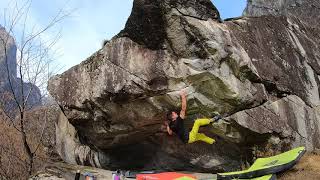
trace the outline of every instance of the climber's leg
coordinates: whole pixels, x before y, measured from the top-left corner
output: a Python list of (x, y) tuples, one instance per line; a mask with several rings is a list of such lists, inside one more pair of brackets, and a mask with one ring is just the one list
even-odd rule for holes
[(201, 141), (205, 142), (209, 144), (211, 144), (215, 143), (215, 140), (214, 139), (209, 137), (202, 133), (198, 133), (196, 137), (196, 140), (194, 141)]
[(199, 127), (202, 126), (207, 125), (213, 122), (213, 120), (211, 119), (204, 118), (206, 119), (199, 119), (195, 120), (193, 127), (191, 131), (192, 133), (197, 134), (199, 130)]
[(208, 119), (204, 118), (206, 119), (197, 119), (194, 123), (193, 127), (190, 133), (189, 134), (189, 142), (187, 143), (192, 143), (196, 141), (198, 135), (199, 127), (202, 126), (207, 125), (213, 122), (213, 120), (212, 119)]

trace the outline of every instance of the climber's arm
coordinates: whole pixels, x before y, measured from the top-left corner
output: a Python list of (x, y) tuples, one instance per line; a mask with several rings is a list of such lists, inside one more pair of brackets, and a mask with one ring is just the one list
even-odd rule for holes
[(181, 107), (180, 116), (183, 120), (185, 117), (187, 105), (186, 94), (184, 90), (182, 90), (180, 91), (181, 101), (182, 106), (181, 104)]
[(173, 133), (168, 124), (168, 122), (165, 123), (167, 131), (169, 135), (172, 135)]

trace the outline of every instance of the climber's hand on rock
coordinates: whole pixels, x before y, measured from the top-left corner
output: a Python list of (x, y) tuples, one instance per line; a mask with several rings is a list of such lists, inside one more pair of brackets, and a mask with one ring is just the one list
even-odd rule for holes
[(164, 123), (167, 127), (169, 125), (168, 121), (165, 121)]
[(162, 124), (160, 128), (160, 131), (166, 133), (167, 133), (167, 126)]
[(182, 91), (181, 89), (179, 93), (181, 97), (185, 97), (186, 96), (186, 92), (183, 88)]

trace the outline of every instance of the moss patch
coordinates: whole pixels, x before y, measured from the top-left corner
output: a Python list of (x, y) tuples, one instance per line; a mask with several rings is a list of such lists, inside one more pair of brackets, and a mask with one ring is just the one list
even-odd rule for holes
[(243, 82), (247, 79), (251, 81), (257, 81), (258, 78), (247, 65), (241, 66), (240, 66), (236, 60), (229, 56), (225, 58), (219, 63), (221, 63), (225, 62), (228, 65), (235, 76), (236, 77), (242, 82)]
[[(234, 92), (225, 84), (223, 82), (221, 79), (208, 72), (203, 73), (187, 77), (190, 82), (191, 81), (196, 91), (202, 94), (217, 105), (216, 107), (209, 107), (205, 105), (201, 106), (202, 105), (199, 105), (199, 111), (200, 111), (204, 114), (209, 114), (211, 115), (213, 111), (217, 111), (221, 113), (228, 112), (234, 109), (239, 105), (241, 104), (238, 95)], [(198, 105), (203, 103), (199, 102)]]
[(212, 55), (215, 55), (217, 53), (217, 49), (211, 47), (207, 47), (207, 51)]
[(190, 116), (196, 115), (202, 117), (211, 117), (218, 113), (216, 112), (219, 111), (219, 107), (215, 106), (208, 106), (204, 105), (197, 99), (192, 99), (188, 101), (188, 110), (187, 115)]

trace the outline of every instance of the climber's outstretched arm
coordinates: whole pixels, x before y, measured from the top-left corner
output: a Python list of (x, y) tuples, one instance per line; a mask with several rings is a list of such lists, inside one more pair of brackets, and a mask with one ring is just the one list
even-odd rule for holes
[(181, 107), (180, 116), (183, 120), (185, 117), (187, 105), (186, 94), (184, 90), (182, 90), (180, 91), (181, 101), (182, 106), (181, 104)]

